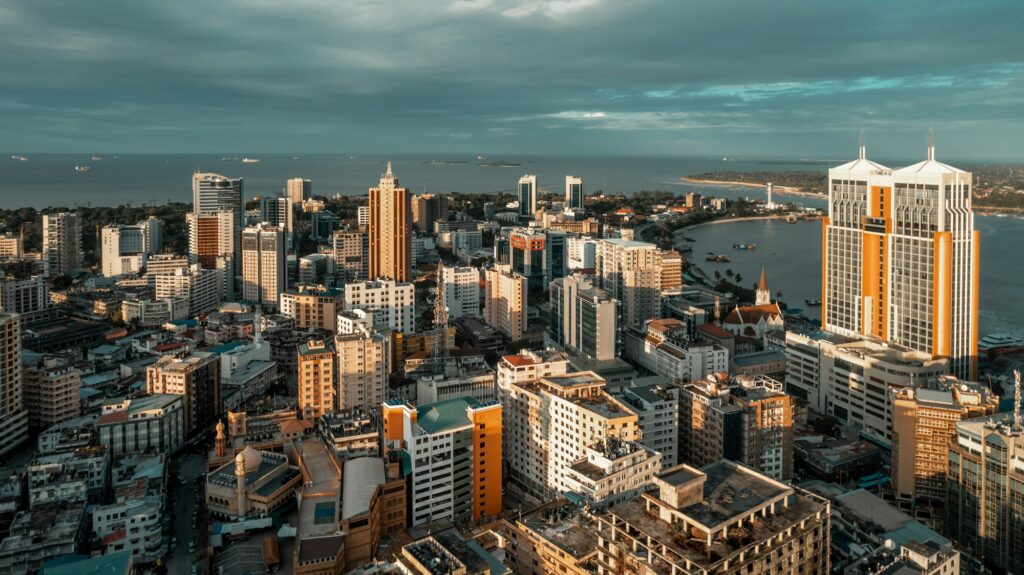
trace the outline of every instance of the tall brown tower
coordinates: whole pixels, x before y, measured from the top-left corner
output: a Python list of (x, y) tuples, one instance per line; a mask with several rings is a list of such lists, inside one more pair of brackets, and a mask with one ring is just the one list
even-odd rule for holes
[(389, 278), (399, 282), (410, 281), (412, 268), (411, 253), (411, 226), (412, 222), (411, 195), (408, 189), (400, 187), (397, 179), (392, 172), (391, 163), (388, 162), (386, 172), (381, 178), (378, 186), (369, 189), (370, 220), (369, 225), (369, 273), (371, 279)]

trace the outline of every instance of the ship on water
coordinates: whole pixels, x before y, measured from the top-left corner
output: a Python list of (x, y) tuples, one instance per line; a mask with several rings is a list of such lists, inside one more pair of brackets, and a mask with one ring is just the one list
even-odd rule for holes
[(15, 160), (25, 162), (23, 161), (28, 161), (28, 157), (21, 155), (12, 155), (11, 158)]
[(78, 172), (87, 172), (91, 170), (91, 166), (75, 166), (75, 170)]
[(258, 163), (262, 160), (255, 158), (243, 157), (241, 161), (243, 163), (249, 164)]

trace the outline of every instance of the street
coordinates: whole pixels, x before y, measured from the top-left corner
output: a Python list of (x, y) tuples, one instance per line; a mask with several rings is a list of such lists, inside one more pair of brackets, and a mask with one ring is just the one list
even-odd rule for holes
[[(188, 451), (179, 461), (179, 473), (172, 472), (168, 479), (169, 500), (168, 519), (172, 521), (171, 535), (177, 539), (177, 546), (169, 554), (166, 562), (169, 573), (180, 574), (190, 573), (193, 565), (200, 559), (207, 542), (203, 497), (205, 487), (206, 457)], [(189, 552), (190, 541), (196, 545), (193, 552)], [(193, 528), (193, 512), (196, 513), (196, 527)]]

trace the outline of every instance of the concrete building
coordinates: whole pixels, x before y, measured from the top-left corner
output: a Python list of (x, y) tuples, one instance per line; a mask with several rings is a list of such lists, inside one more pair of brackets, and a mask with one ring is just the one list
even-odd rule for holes
[(151, 451), (168, 454), (173, 453), (183, 446), (187, 437), (184, 396), (175, 394), (152, 394), (133, 398), (127, 397), (107, 401), (101, 408), (101, 414), (96, 423), (99, 444), (106, 446), (115, 457), (130, 453), (139, 453)]
[(520, 220), (532, 220), (537, 209), (537, 177), (534, 175), (524, 175), (518, 180), (517, 187), (517, 196), (518, 204), (517, 213)]
[(194, 264), (184, 269), (178, 269), (171, 273), (156, 275), (155, 280), (155, 298), (161, 299), (184, 298), (188, 303), (188, 317), (194, 318), (207, 313), (217, 310), (225, 297), (227, 280), (226, 273), (231, 270), (219, 269), (205, 269), (199, 264)]
[(609, 297), (606, 292), (595, 287), (587, 276), (570, 275), (551, 282), (549, 291), (550, 313), (548, 336), (554, 344), (574, 354), (580, 354), (597, 361), (612, 360), (620, 355), (618, 322), (619, 316), (618, 301)]
[(287, 279), (285, 236), (281, 228), (262, 224), (246, 228), (242, 233), (242, 299), (248, 302), (258, 303), (271, 308), (277, 307), (280, 294), (286, 289)]
[(26, 466), (26, 480), (29, 507), (33, 509), (50, 505), (66, 505), (100, 500), (110, 485), (110, 454), (105, 446), (101, 445), (48, 454), (38, 455)]
[(613, 394), (616, 398), (624, 403), (638, 415), (638, 424), (641, 434), (640, 442), (646, 447), (660, 455), (660, 462), (663, 469), (674, 467), (678, 462), (680, 426), (680, 386), (654, 384), (628, 388)]
[(857, 340), (823, 332), (804, 334), (786, 331), (786, 392), (807, 402), (813, 410), (834, 416), (845, 424), (855, 425), (878, 442), (888, 446), (891, 440), (892, 418), (890, 394), (894, 390), (912, 385), (914, 381), (922, 382), (948, 373), (948, 361), (928, 354), (872, 340)]
[(101, 251), (102, 273), (105, 277), (117, 277), (123, 275), (139, 273), (146, 266), (149, 244), (147, 237), (148, 227), (133, 225), (109, 225), (103, 227), (101, 231)]
[(121, 303), (121, 320), (127, 323), (134, 322), (141, 326), (161, 326), (171, 321), (189, 318), (189, 300), (185, 297), (170, 297), (157, 299), (130, 297)]
[(334, 343), (337, 362), (336, 371), (336, 410), (345, 410), (360, 409), (368, 411), (377, 409), (388, 395), (388, 383), (392, 365), (392, 339), (386, 335), (370, 330), (359, 330), (354, 333), (336, 335)]
[(791, 397), (782, 392), (782, 383), (765, 377), (737, 377), (730, 381), (697, 381), (682, 386), (680, 397), (680, 461), (697, 466), (706, 465), (724, 458), (739, 462), (768, 476), (781, 480), (791, 479), (793, 470), (793, 402)]
[(314, 253), (298, 258), (297, 263), (297, 273), (298, 283), (303, 284), (314, 284), (323, 283), (331, 279), (332, 258), (325, 254), (319, 253)]
[(312, 340), (298, 346), (298, 368), (297, 391), (299, 412), (304, 419), (313, 419), (336, 409), (335, 362), (334, 351), (331, 343), (320, 340)]
[(926, 161), (894, 170), (867, 160), (863, 142), (858, 159), (829, 170), (829, 217), (823, 222), (823, 273), (822, 304), (823, 328), (841, 334), (870, 336), (940, 358), (949, 358), (951, 372), (964, 379), (975, 377), (978, 334), (979, 231), (975, 230), (972, 206), (972, 174), (936, 161), (933, 146), (929, 140)]
[(446, 221), (448, 218), (448, 200), (446, 196), (435, 194), (422, 194), (413, 196), (411, 207), (412, 222), (420, 232), (432, 233), (434, 229), (434, 222), (439, 221)]
[(380, 280), (346, 284), (344, 288), (344, 301), (346, 311), (358, 308), (372, 311), (376, 329), (383, 331), (396, 331), (406, 334), (413, 334), (415, 330), (415, 290), (412, 283)]
[(620, 301), (620, 325), (624, 328), (642, 325), (644, 321), (660, 316), (660, 257), (656, 246), (650, 243), (618, 239), (603, 239), (598, 242), (596, 257), (597, 274), (600, 279), (600, 287), (606, 291), (609, 296)]
[(64, 421), (78, 417), (81, 411), (80, 401), (81, 371), (72, 365), (66, 358), (49, 355), (23, 354), (22, 395), (23, 404), (28, 413), (28, 421), (30, 429), (41, 430)]
[(303, 330), (311, 328), (323, 329), (333, 332), (337, 331), (337, 315), (343, 306), (343, 294), (341, 290), (326, 288), (321, 285), (299, 285), (296, 289), (284, 291), (280, 296), (280, 313), (291, 318), (295, 319), (295, 328)]
[(332, 238), (332, 243), (335, 262), (335, 268), (340, 282), (347, 283), (365, 281), (369, 279), (369, 237), (366, 232), (354, 230), (341, 230), (334, 232)]
[(333, 213), (326, 211), (317, 212), (311, 213), (309, 217), (310, 225), (310, 239), (319, 244), (329, 244), (332, 238), (338, 224), (338, 219)]
[(19, 259), (23, 257), (24, 251), (23, 241), (21, 235), (10, 233), (0, 234), (0, 259)]
[(151, 563), (163, 556), (163, 502), (157, 496), (144, 496), (138, 497), (119, 497), (116, 502), (92, 508), (92, 533), (102, 542), (105, 553), (129, 552), (137, 564)]
[(381, 178), (378, 187), (369, 188), (369, 203), (370, 213), (368, 233), (369, 237), (369, 279), (387, 279), (397, 282), (406, 282), (411, 280), (413, 275), (413, 264), (411, 256), (412, 218), (411, 195), (408, 189), (399, 187), (398, 179), (393, 175), (390, 162), (388, 162), (386, 172)]
[(681, 254), (673, 250), (659, 250), (657, 263), (658, 275), (658, 288), (662, 292), (679, 288), (683, 285), (682, 277), (683, 267), (683, 259)]
[(62, 212), (42, 215), (42, 256), (44, 273), (44, 277), (53, 277), (76, 274), (80, 269), (82, 260), (82, 230), (80, 217), (77, 213)]
[(0, 313), (0, 456), (4, 455), (28, 439), (28, 414), (24, 406), (22, 392), (22, 329), (19, 315), (7, 313)]
[(235, 277), (239, 272), (241, 263), (238, 252), (240, 248), (241, 226), (236, 223), (236, 213), (230, 209), (216, 212), (198, 215), (193, 213), (186, 216), (189, 236), (189, 247), (188, 252), (190, 264), (200, 264), (205, 269), (224, 269), (226, 281), (225, 290), (230, 298), (234, 293)]
[(441, 300), (439, 305), (446, 309), (446, 314), (450, 322), (465, 317), (481, 317), (481, 301), (480, 272), (478, 268), (472, 267), (449, 267), (445, 266), (440, 268), (438, 296)]
[(483, 522), (500, 514), (502, 509), (502, 406), (496, 402), (481, 403), (468, 397), (416, 407), (390, 399), (383, 404), (383, 437), (388, 452), (402, 453), (408, 458), (409, 524), (415, 526), (442, 520)]
[(20, 279), (12, 277), (0, 278), (0, 312), (15, 313), (24, 315), (43, 310), (49, 307), (49, 290), (45, 279), (41, 276), (33, 276), (29, 278)]
[(226, 463), (207, 475), (205, 503), (210, 514), (225, 519), (240, 520), (248, 517), (268, 515), (284, 504), (292, 497), (294, 489), (302, 484), (303, 476), (297, 467), (290, 465), (285, 455), (266, 451), (260, 451), (248, 446), (237, 454), (233, 460)]
[(189, 271), (190, 259), (186, 256), (168, 253), (166, 254), (158, 254), (147, 257), (146, 272), (146, 277), (157, 276), (167, 274), (173, 274), (179, 270)]
[(221, 392), (219, 362), (217, 356), (213, 353), (196, 351), (185, 357), (162, 356), (157, 363), (147, 369), (147, 394), (170, 394), (183, 396), (186, 436), (190, 436), (212, 422), (221, 412)]
[(193, 197), (193, 212), (194, 217), (217, 216), (222, 212), (230, 212), (231, 227), (230, 233), (233, 243), (230, 252), (237, 255), (240, 251), (241, 232), (245, 222), (244, 202), (245, 203), (243, 178), (230, 178), (214, 173), (202, 173), (198, 172), (193, 175), (192, 181)]
[(518, 341), (522, 339), (527, 327), (526, 315), (527, 297), (527, 278), (520, 274), (512, 272), (510, 265), (499, 265), (492, 269), (485, 270), (484, 307), (484, 320), (487, 324), (503, 333), (511, 341)]
[(566, 209), (583, 209), (585, 197), (583, 179), (568, 174), (565, 178), (565, 205)]
[(518, 273), (527, 278), (530, 290), (536, 293), (545, 292), (550, 282), (565, 275), (567, 267), (567, 235), (561, 231), (522, 227), (513, 229), (509, 234), (509, 263), (513, 272)]
[(286, 194), (294, 205), (300, 204), (312, 198), (312, 185), (310, 179), (297, 178), (293, 178), (286, 181)]
[(597, 241), (589, 237), (569, 237), (567, 240), (567, 271), (578, 270), (594, 270), (596, 267), (596, 261)]
[(286, 195), (261, 198), (260, 204), (260, 221), (279, 228), (284, 232), (286, 251), (291, 251), (295, 247), (294, 222), (294, 206), (291, 197)]
[(84, 505), (79, 504), (66, 506), (17, 512), (7, 534), (0, 542), (0, 573), (15, 575), (26, 575), (37, 572), (47, 561), (58, 557), (76, 554), (82, 549), (88, 534), (87, 521)]
[(632, 361), (646, 371), (676, 381), (688, 382), (704, 378), (712, 374), (728, 371), (729, 362), (728, 351), (722, 346), (700, 340), (690, 339), (687, 335), (687, 327), (684, 322), (674, 319), (652, 319), (645, 322), (642, 329), (633, 328), (624, 332), (623, 339), (624, 357)]
[(905, 501), (921, 504), (940, 504), (945, 500), (949, 445), (956, 435), (956, 425), (962, 420), (994, 414), (998, 411), (998, 399), (983, 385), (958, 380), (950, 375), (893, 391), (892, 400), (892, 484), (897, 497)]
[(400, 474), (400, 463), (396, 460), (386, 461), (379, 457), (360, 457), (346, 461), (344, 468), (344, 479), (342, 487), (339, 526), (345, 537), (345, 564), (347, 569), (363, 565), (377, 557), (382, 537), (404, 532), (407, 518), (405, 483)]

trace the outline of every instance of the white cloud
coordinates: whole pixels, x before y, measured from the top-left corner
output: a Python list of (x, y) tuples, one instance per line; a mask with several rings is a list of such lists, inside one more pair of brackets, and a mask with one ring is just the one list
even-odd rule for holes
[(520, 19), (536, 15), (543, 16), (555, 20), (559, 20), (574, 15), (597, 5), (599, 0), (540, 0), (538, 1), (529, 1), (503, 11), (503, 15), (509, 18)]
[(448, 11), (457, 14), (462, 14), (482, 11), (492, 7), (494, 4), (494, 0), (454, 0), (449, 6)]

